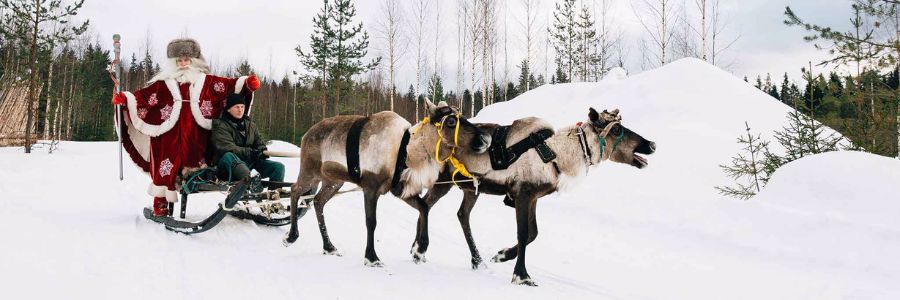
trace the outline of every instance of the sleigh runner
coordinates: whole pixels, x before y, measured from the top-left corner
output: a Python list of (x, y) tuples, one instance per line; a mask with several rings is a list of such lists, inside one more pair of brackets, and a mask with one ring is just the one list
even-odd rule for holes
[[(250, 220), (258, 224), (269, 226), (281, 226), (290, 224), (290, 213), (285, 210), (284, 201), (290, 198), (291, 193), (289, 189), (293, 183), (262, 180), (258, 175), (252, 177), (247, 180), (233, 182), (216, 178), (216, 168), (202, 168), (188, 174), (180, 179), (178, 204), (179, 208), (178, 217), (175, 216), (175, 203), (169, 203), (169, 216), (154, 216), (152, 210), (148, 207), (144, 207), (143, 214), (145, 218), (164, 225), (167, 230), (188, 234), (201, 233), (210, 230), (228, 215), (241, 219)], [(218, 203), (216, 209), (206, 217), (195, 219), (186, 218), (189, 194), (221, 193), (225, 195), (225, 199)], [(305, 205), (299, 205), (297, 209), (298, 219), (304, 215), (309, 208)], [(300, 197), (305, 203), (314, 197), (315, 189)]]

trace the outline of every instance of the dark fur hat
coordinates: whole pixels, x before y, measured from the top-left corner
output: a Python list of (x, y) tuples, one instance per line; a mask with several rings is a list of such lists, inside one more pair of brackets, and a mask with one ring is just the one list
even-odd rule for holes
[(173, 40), (168, 44), (167, 49), (167, 57), (170, 58), (186, 57), (195, 58), (202, 58), (201, 51), (199, 44), (193, 39), (186, 38), (184, 39), (177, 39)]

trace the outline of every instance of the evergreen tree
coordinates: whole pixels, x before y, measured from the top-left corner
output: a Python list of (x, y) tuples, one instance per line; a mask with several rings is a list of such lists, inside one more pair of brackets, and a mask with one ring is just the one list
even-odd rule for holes
[(520, 93), (513, 82), (508, 82), (506, 88), (506, 94), (508, 99), (513, 99), (519, 95)]
[(310, 51), (303, 51), (302, 46), (297, 46), (295, 50), (300, 58), (300, 62), (307, 70), (311, 74), (306, 74), (302, 77), (306, 82), (318, 86), (321, 90), (321, 112), (323, 117), (328, 115), (327, 110), (329, 82), (330, 69), (332, 62), (331, 58), (333, 53), (335, 33), (329, 21), (329, 16), (333, 14), (333, 9), (329, 4), (328, 0), (323, 0), (323, 7), (320, 11), (313, 19), (313, 34), (310, 35)]
[(77, 74), (79, 90), (75, 100), (75, 104), (82, 114), (81, 120), (73, 138), (77, 140), (88, 141), (106, 141), (115, 139), (115, 135), (113, 123), (113, 118), (109, 117), (114, 115), (113, 106), (108, 104), (109, 92), (112, 88), (113, 84), (106, 70), (110, 62), (108, 50), (102, 50), (101, 45), (87, 45), (82, 55), (82, 60), (78, 63)]
[(575, 75), (576, 69), (580, 63), (580, 58), (582, 49), (579, 43), (578, 30), (578, 22), (576, 21), (575, 0), (561, 0), (562, 6), (558, 3), (555, 5), (554, 20), (549, 33), (553, 42), (553, 46), (556, 51), (556, 56), (555, 61), (558, 67), (557, 74), (561, 69), (565, 74), (564, 81), (560, 81), (560, 76), (556, 76), (558, 82), (566, 82)]
[(69, 18), (76, 15), (85, 0), (79, 0), (69, 5), (63, 6), (62, 1), (30, 1), (0, 0), (0, 7), (4, 8), (4, 17), (0, 26), (0, 35), (5, 40), (15, 41), (10, 44), (27, 46), (14, 52), (22, 57), (27, 56), (27, 68), (22, 74), (16, 74), (22, 77), (28, 76), (29, 91), (26, 110), (25, 153), (30, 153), (32, 144), (32, 131), (34, 127), (34, 105), (37, 101), (37, 89), (39, 84), (46, 80), (39, 80), (38, 74), (49, 62), (44, 59), (40, 59), (38, 52), (54, 49), (57, 44), (66, 43), (87, 30), (88, 20), (79, 25), (69, 24)]
[(840, 78), (838, 74), (832, 71), (829, 75), (829, 81), (828, 86), (830, 95), (836, 98), (841, 98), (843, 95), (843, 85)]
[(566, 83), (570, 82), (568, 77), (564, 71), (560, 66), (558, 66), (555, 74), (551, 79), (551, 83), (553, 84), (562, 83)]
[(576, 24), (578, 33), (578, 48), (580, 56), (579, 63), (577, 67), (577, 71), (581, 81), (591, 81), (589, 77), (594, 71), (600, 63), (600, 59), (599, 54), (595, 52), (595, 46), (598, 42), (598, 37), (594, 25), (594, 20), (587, 6), (582, 6), (578, 16), (578, 20)]
[(432, 103), (438, 103), (446, 100), (442, 84), (442, 80), (437, 74), (433, 74), (429, 81), (427, 93)]
[(777, 98), (781, 100), (781, 102), (788, 105), (792, 105), (794, 101), (794, 95), (791, 94), (790, 87), (791, 84), (788, 77), (787, 73), (785, 73), (783, 79), (781, 86), (781, 92)]
[(745, 121), (746, 135), (738, 138), (738, 143), (744, 145), (742, 152), (733, 157), (730, 165), (720, 165), (719, 167), (730, 177), (735, 180), (736, 187), (726, 186), (716, 186), (715, 188), (723, 195), (734, 197), (739, 199), (746, 200), (757, 194), (768, 181), (772, 173), (765, 166), (766, 153), (768, 153), (768, 142), (762, 140), (759, 134), (753, 135), (750, 130), (749, 124)]
[[(803, 38), (808, 41), (823, 40), (831, 44), (823, 46), (816, 43), (816, 49), (827, 49), (832, 57), (821, 64), (833, 63), (844, 64), (855, 63), (857, 74), (861, 74), (861, 68), (866, 69), (882, 70), (889, 69), (896, 71), (900, 71), (900, 16), (899, 2), (895, 0), (857, 0), (851, 6), (853, 13), (851, 24), (853, 29), (846, 32), (835, 31), (831, 28), (804, 22), (793, 11), (790, 7), (786, 7), (784, 23), (789, 26), (798, 26), (813, 34)], [(879, 118), (876, 114), (876, 91), (874, 84), (865, 89), (861, 87), (861, 91), (869, 91), (867, 97), (870, 101), (870, 110), (863, 110), (870, 115), (864, 116), (873, 122), (874, 127), (893, 127), (892, 138), (894, 142), (889, 149), (900, 159), (900, 109), (900, 101), (894, 100), (887, 112), (893, 118)], [(892, 99), (900, 99), (900, 84), (894, 86), (890, 91)], [(880, 34), (882, 24), (893, 24), (894, 28), (886, 30), (889, 34)], [(876, 144), (873, 138), (872, 147)]]
[(520, 68), (520, 75), (518, 79), (518, 84), (516, 87), (517, 93), (523, 93), (535, 88), (540, 85), (534, 75), (531, 71), (529, 62), (527, 60), (523, 60), (519, 66)]
[(353, 26), (353, 19), (356, 15), (356, 9), (350, 0), (334, 0), (333, 8), (328, 21), (332, 23), (333, 37), (331, 53), (335, 63), (329, 69), (335, 85), (336, 115), (341, 112), (342, 90), (349, 89), (353, 76), (372, 70), (380, 63), (381, 58), (378, 57), (368, 63), (361, 60), (367, 55), (368, 41), (368, 33), (362, 29), (363, 25), (361, 22)]

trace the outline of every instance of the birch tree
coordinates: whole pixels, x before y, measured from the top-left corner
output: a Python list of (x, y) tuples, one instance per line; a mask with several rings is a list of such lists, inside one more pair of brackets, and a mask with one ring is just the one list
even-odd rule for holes
[[(421, 92), (421, 83), (423, 79), (423, 68), (425, 63), (426, 49), (425, 41), (427, 38), (430, 0), (416, 0), (413, 4), (412, 8), (413, 36), (413, 40), (415, 44), (416, 52), (416, 56), (415, 65), (416, 63), (414, 97), (417, 99)], [(416, 100), (416, 119), (419, 119), (419, 110), (418, 101)]]
[(645, 47), (649, 50), (649, 55), (654, 66), (662, 66), (670, 61), (673, 41), (677, 30), (676, 26), (679, 22), (679, 9), (674, 0), (640, 0), (632, 4), (632, 8), (635, 13), (640, 24), (644, 30), (646, 38), (645, 42), (651, 44)]
[(382, 16), (377, 28), (379, 36), (383, 43), (382, 50), (386, 53), (389, 78), (388, 87), (391, 111), (395, 110), (396, 79), (395, 75), (406, 49), (407, 43), (402, 31), (403, 19), (402, 8), (398, 0), (384, 0), (381, 4), (381, 10)]
[[(533, 70), (532, 62), (535, 60), (533, 54), (535, 50), (537, 39), (537, 25), (539, 14), (540, 0), (520, 0), (524, 10), (524, 19), (520, 23), (524, 33), (524, 39), (525, 57), (522, 63), (522, 70), (528, 70), (529, 74), (523, 74), (524, 78), (529, 78), (533, 75), (529, 73)], [(532, 90), (531, 81), (525, 80), (524, 91)]]

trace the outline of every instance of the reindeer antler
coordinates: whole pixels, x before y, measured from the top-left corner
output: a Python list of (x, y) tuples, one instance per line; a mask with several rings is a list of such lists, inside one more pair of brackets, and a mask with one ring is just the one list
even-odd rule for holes
[(623, 116), (619, 115), (619, 109), (615, 109), (611, 112), (604, 110), (601, 116), (606, 122), (612, 122), (621, 121)]

